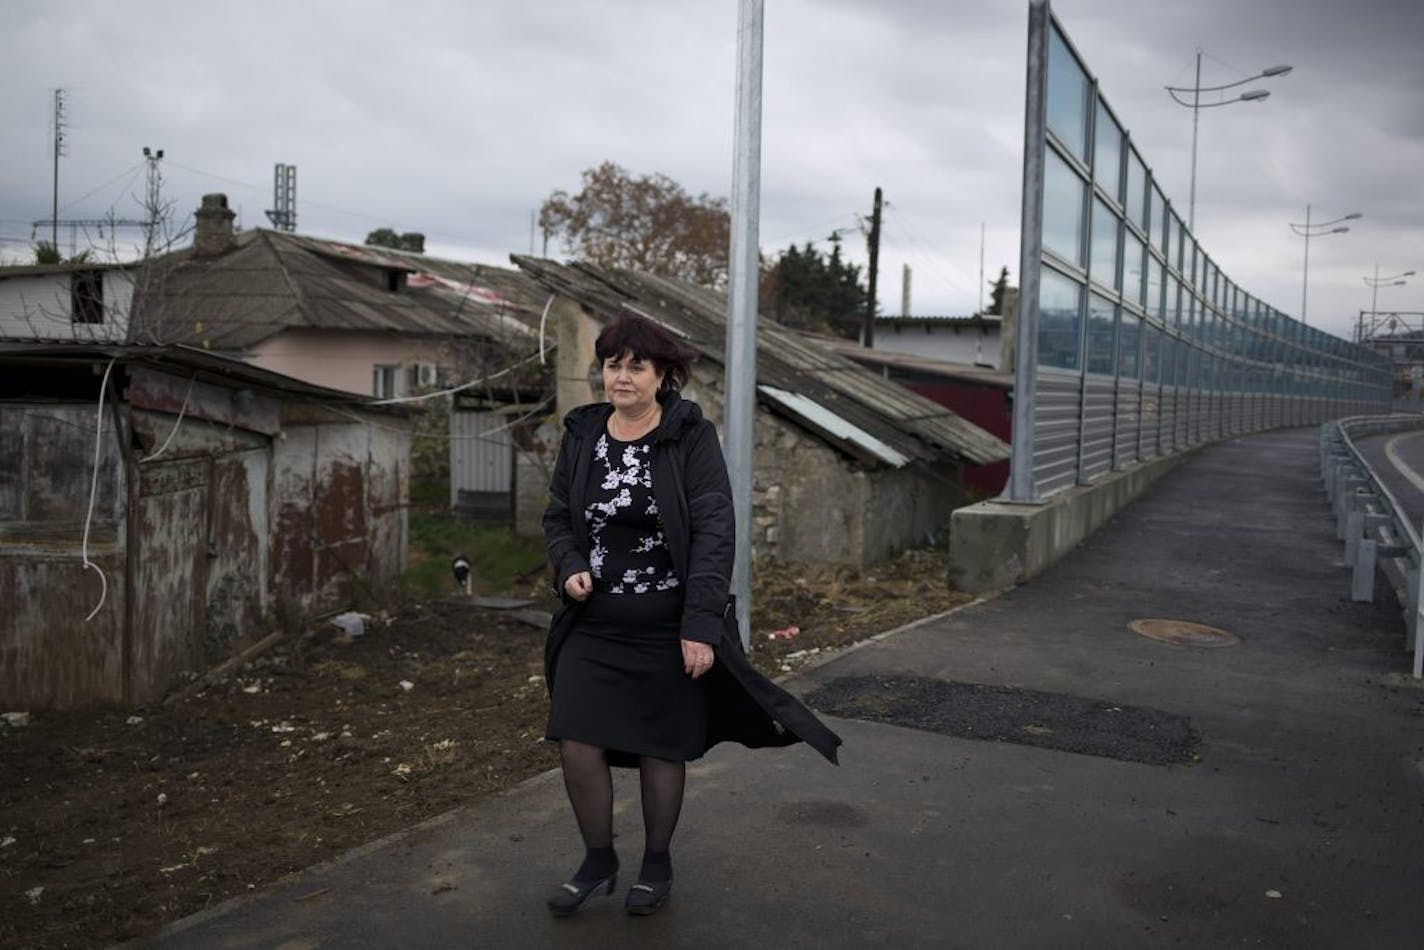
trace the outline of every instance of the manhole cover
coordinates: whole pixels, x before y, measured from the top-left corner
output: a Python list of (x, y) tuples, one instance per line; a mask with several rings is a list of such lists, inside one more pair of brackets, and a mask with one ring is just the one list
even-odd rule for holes
[(1227, 631), (1187, 621), (1167, 619), (1138, 619), (1129, 624), (1130, 629), (1143, 636), (1160, 641), (1183, 646), (1206, 647), (1221, 647), (1237, 645), (1240, 641), (1239, 637)]

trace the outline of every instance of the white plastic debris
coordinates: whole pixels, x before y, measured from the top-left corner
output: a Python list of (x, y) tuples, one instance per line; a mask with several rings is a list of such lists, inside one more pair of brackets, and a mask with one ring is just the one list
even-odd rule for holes
[(408, 680), (403, 680), (399, 682), (399, 687), (404, 691), (408, 691), (412, 690), (415, 684)]
[(168, 800), (168, 796), (164, 793), (159, 793), (156, 800), (158, 805), (162, 806), (166, 804)]
[(33, 906), (39, 903), (44, 890), (44, 886), (37, 886), (24, 892), (26, 897)]
[(330, 622), (340, 628), (348, 636), (354, 638), (364, 636), (364, 621), (370, 616), (353, 611), (349, 611), (332, 617)]
[(23, 727), (30, 724), (30, 712), (7, 712), (0, 716), (8, 726), (15, 728)]
[(135, 725), (143, 723), (143, 717), (136, 715), (131, 715), (126, 720), (126, 725)]
[(16, 843), (16, 838), (12, 836), (7, 836), (0, 841), (0, 848), (10, 847)]
[(1273, 889), (1265, 891), (1265, 897), (1272, 899), (1281, 899), (1283, 895), (1280, 891)]

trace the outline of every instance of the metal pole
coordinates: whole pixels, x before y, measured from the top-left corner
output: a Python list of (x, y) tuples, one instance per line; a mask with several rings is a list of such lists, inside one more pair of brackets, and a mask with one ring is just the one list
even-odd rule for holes
[(1038, 348), (1039, 293), (1042, 240), (1046, 115), (1046, 80), (1049, 15), (1048, 0), (1030, 0), (1029, 11), (1021, 226), (1020, 291), (1016, 305), (1015, 360), (1009, 501), (1032, 502), (1037, 500), (1034, 473), (1034, 402)]
[(882, 205), (882, 190), (878, 185), (874, 192), (871, 227), (868, 239), (868, 297), (862, 336), (862, 345), (867, 348), (873, 348), (874, 332), (874, 319), (876, 310), (878, 266)]
[(1194, 217), (1197, 167), (1197, 145), (1198, 141), (1200, 82), (1202, 50), (1199, 46), (1196, 52), (1196, 72), (1193, 102), (1193, 136), (1191, 170), (1189, 209), (1189, 230), (1195, 235)]
[(760, 149), (762, 89), (763, 0), (740, 0), (738, 18), (736, 113), (729, 266), (728, 317), (724, 393), (724, 443), (734, 503), (735, 527), (735, 556), (732, 582), (737, 601), (737, 620), (743, 648), (750, 648), (750, 545), (755, 403)]
[(1377, 294), (1379, 282), (1378, 272), (1379, 268), (1377, 262), (1374, 269), (1374, 278), (1372, 282), (1372, 302), (1370, 315), (1371, 327), (1371, 333), (1377, 320)]
[(1308, 266), (1309, 256), (1309, 246), (1311, 235), (1311, 206), (1307, 204), (1307, 211), (1304, 232), (1305, 249), (1304, 254), (1302, 302), (1301, 320), (1302, 324), (1307, 323)]

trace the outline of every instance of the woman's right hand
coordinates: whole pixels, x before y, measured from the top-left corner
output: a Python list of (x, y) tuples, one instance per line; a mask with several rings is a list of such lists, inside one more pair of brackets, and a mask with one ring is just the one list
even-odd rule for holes
[(582, 602), (589, 597), (593, 588), (591, 573), (587, 571), (582, 571), (570, 575), (565, 582), (564, 587), (566, 593), (573, 601)]

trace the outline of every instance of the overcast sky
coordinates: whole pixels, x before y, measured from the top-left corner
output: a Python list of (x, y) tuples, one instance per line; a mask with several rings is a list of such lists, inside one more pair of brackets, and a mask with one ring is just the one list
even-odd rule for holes
[[(0, 45), (7, 76), (0, 102), (0, 257), (28, 260), (32, 221), (51, 216), (53, 89), (66, 89), (66, 153), (59, 165), (60, 218), (141, 217), (144, 145), (164, 149), (163, 194), (186, 219), (205, 192), (226, 191), (244, 227), (266, 227), (275, 162), (298, 166), (298, 230), (358, 242), (374, 227), (424, 231), (432, 254), (507, 265), (509, 253), (531, 250), (530, 215), (554, 189), (577, 190), (581, 171), (609, 159), (638, 174), (662, 172), (695, 193), (731, 193), (737, 0), (448, 0), (193, 3), (9, 0)], [(1424, 269), (1424, 7), (1418, 0), (1140, 0), (1058, 0), (1051, 6), (1172, 202), (1187, 216), (1192, 111), (1172, 104), (1163, 86), (1193, 84), (1196, 49), (1203, 49), (1202, 85), (1234, 82), (1280, 62), (1295, 66), (1291, 75), (1260, 81), (1270, 99), (1201, 111), (1196, 232), (1207, 251), (1236, 283), (1292, 316), (1300, 317), (1304, 242), (1288, 225), (1364, 213), (1349, 232), (1311, 240), (1308, 322), (1347, 336), (1372, 298), (1363, 278)], [(865, 259), (859, 220), (868, 216), (876, 185), (886, 193), (879, 297), (883, 313), (900, 313), (902, 266), (911, 266), (914, 314), (968, 314), (980, 306), (981, 245), (986, 282), (1006, 264), (1017, 283), (1027, 0), (771, 0), (766, 4), (760, 245), (770, 252), (846, 229), (846, 250)], [(1424, 311), (1423, 276), (1379, 290), (1378, 309)]]

